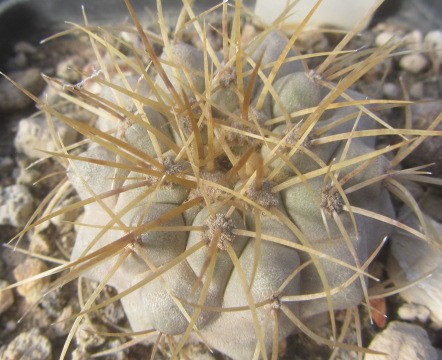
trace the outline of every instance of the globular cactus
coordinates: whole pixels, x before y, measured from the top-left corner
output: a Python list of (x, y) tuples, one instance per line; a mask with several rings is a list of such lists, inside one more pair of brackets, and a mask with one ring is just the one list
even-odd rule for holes
[[(237, 4), (231, 29), (222, 33), (224, 51), (217, 51), (205, 37), (201, 22), (194, 20), (185, 26), (194, 26), (204, 46), (199, 48), (163, 34), (162, 54), (157, 56), (148, 37), (139, 29), (149, 60), (149, 64), (139, 64), (104, 40), (105, 47), (114, 58), (112, 71), (117, 75), (93, 78), (106, 89), (97, 96), (79, 87), (69, 86), (64, 88), (102, 109), (96, 128), (64, 117), (53, 108), (45, 109), (73, 126), (89, 139), (88, 149), (79, 155), (61, 151), (60, 156), (69, 159), (68, 178), (80, 197), (85, 213), (77, 225), (77, 234), (70, 265), (73, 273), (114, 287), (120, 294), (110, 301), (121, 300), (133, 332), (152, 331), (144, 336), (153, 343), (159, 335), (176, 338), (170, 352), (174, 357), (188, 340), (197, 340), (236, 359), (266, 358), (271, 351), (276, 356), (279, 341), (295, 331), (302, 331), (313, 337), (312, 327), (323, 314), (329, 318), (335, 331), (333, 311), (352, 308), (368, 300), (367, 280), (368, 266), (385, 237), (391, 233), (395, 216), (386, 183), (393, 174), (391, 163), (385, 155), (402, 145), (376, 149), (376, 132), (382, 126), (385, 135), (401, 135), (400, 130), (391, 129), (375, 115), (375, 102), (348, 88), (361, 76), (394, 49), (394, 45), (364, 59), (344, 73), (342, 82), (333, 83), (316, 71), (308, 70), (293, 47), (294, 39), (275, 29), (267, 29), (246, 43), (241, 42), (239, 16), (241, 9)], [(315, 339), (329, 345), (349, 347), (336, 339), (332, 341), (315, 335)], [(121, 62), (132, 69), (128, 76), (121, 71)], [(93, 306), (88, 301), (84, 313), (106, 305)], [(96, 34), (86, 31), (95, 42)]]

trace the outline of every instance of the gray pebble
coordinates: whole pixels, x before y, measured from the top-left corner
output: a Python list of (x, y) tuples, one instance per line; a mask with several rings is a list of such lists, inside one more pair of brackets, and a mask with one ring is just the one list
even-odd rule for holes
[(68, 300), (68, 297), (64, 288), (57, 288), (44, 296), (40, 302), (40, 306), (45, 309), (48, 314), (53, 317), (58, 317), (66, 304)]
[(37, 49), (31, 44), (25, 41), (18, 41), (14, 46), (14, 52), (18, 53), (31, 54), (35, 54), (37, 51)]
[(422, 82), (419, 81), (412, 84), (409, 89), (410, 97), (413, 99), (421, 100), (424, 96), (424, 86)]
[(18, 53), (13, 57), (9, 59), (8, 63), (7, 63), (9, 68), (16, 70), (20, 69), (24, 69), (28, 64), (28, 59), (27, 55), (21, 52), (19, 53)]
[[(33, 103), (33, 100), (31, 99), (21, 91), (12, 83), (4, 77), (0, 77), (0, 113), (10, 112), (22, 109), (27, 107)], [(45, 83), (40, 74), (39, 68), (31, 68), (21, 71), (17, 71), (9, 73), (8, 76), (33, 94), (38, 95), (43, 90)]]
[(14, 162), (12, 158), (7, 156), (5, 157), (0, 157), (0, 171), (3, 173), (12, 169)]

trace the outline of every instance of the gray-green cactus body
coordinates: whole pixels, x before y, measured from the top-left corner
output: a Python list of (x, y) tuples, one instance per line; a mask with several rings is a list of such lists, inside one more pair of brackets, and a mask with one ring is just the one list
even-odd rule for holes
[[(85, 206), (84, 225), (80, 223), (72, 260), (117, 241), (143, 226), (156, 225), (135, 237), (132, 252), (108, 280), (119, 292), (129, 291), (121, 300), (133, 331), (152, 329), (167, 335), (179, 335), (185, 333), (193, 316), (199, 315), (194, 324), (207, 344), (237, 359), (252, 359), (259, 343), (271, 351), (275, 325), (280, 340), (296, 330), (296, 326), (281, 310), (282, 305), (308, 325), (316, 315), (328, 312), (330, 302), (335, 310), (357, 306), (364, 298), (365, 277), (357, 272), (391, 229), (357, 208), (394, 218), (391, 202), (381, 180), (390, 165), (384, 156), (370, 157), (374, 150), (374, 138), (351, 136), (354, 131), (376, 129), (376, 123), (364, 108), (343, 103), (349, 100), (342, 94), (335, 102), (344, 105), (324, 111), (307, 135), (303, 126), (310, 115), (294, 116), (289, 115), (310, 107), (312, 112), (330, 92), (305, 71), (299, 60), (282, 63), (259, 109), (258, 103), (272, 70), (289, 41), (282, 33), (274, 31), (245, 47), (246, 58), (242, 61), (245, 89), (251, 83), (251, 63), (262, 62), (248, 104), (243, 104), (244, 94), (239, 94), (234, 71), (219, 60), (205, 64), (205, 52), (187, 44), (175, 44), (167, 47), (161, 56), (163, 70), (176, 94), (158, 73), (152, 77), (157, 88), (147, 95), (150, 101), (157, 101), (159, 106), (133, 110), (137, 121), (125, 119), (111, 135), (128, 145), (117, 151), (93, 145), (82, 156), (91, 161), (73, 160), (68, 176), (81, 199), (96, 198), (91, 204)], [(116, 253), (88, 269), (85, 275), (100, 282), (118, 261)], [(287, 301), (285, 297), (323, 293), (309, 301)], [(215, 68), (215, 63), (221, 64), (208, 82), (204, 77), (204, 70)], [(353, 100), (365, 100), (362, 94), (349, 90), (345, 93)], [(297, 52), (292, 49), (287, 56), (295, 59)], [(340, 134), (345, 135), (340, 139), (327, 138)], [(292, 151), (302, 137), (301, 147)], [(293, 275), (302, 264), (309, 265)], [(109, 197), (98, 198), (108, 191)], [(176, 261), (186, 251), (188, 255)]]
[(235, 90), (228, 86), (220, 86), (220, 88), (212, 95), (211, 99), (213, 103), (213, 115), (220, 117), (227, 117), (229, 113), (233, 113), (238, 110), (240, 105), (238, 97)]
[[(230, 217), (225, 216), (227, 209), (217, 209), (216, 214), (210, 214), (209, 208), (203, 208), (197, 215), (193, 222), (193, 226), (200, 226), (207, 227), (207, 230), (203, 232), (199, 231), (191, 231), (187, 243), (187, 249), (202, 241), (206, 241), (208, 246), (204, 247), (195, 253), (189, 256), (187, 260), (194, 272), (200, 276), (204, 276), (205, 267), (209, 264), (211, 257), (210, 250), (218, 252), (217, 259), (212, 280), (213, 286), (213, 290), (220, 294), (220, 305), (222, 302), (222, 296), (229, 278), (233, 269), (233, 264), (228, 254), (225, 250), (227, 246), (231, 246), (235, 252), (239, 256), (246, 245), (248, 238), (243, 236), (237, 236), (232, 233), (234, 229), (245, 229), (244, 221), (236, 210)], [(216, 241), (216, 244), (211, 243)]]
[[(184, 43), (172, 45), (167, 49), (169, 50), (163, 52), (161, 58), (163, 62), (163, 68), (174, 89), (181, 89), (190, 97), (196, 93), (199, 94), (203, 93), (205, 87), (204, 66), (204, 51)], [(159, 89), (161, 89), (164, 94), (169, 94), (169, 90), (163, 79), (160, 75), (157, 75), (156, 82), (155, 82)], [(211, 63), (207, 65), (211, 68)]]
[(169, 128), (163, 116), (151, 108), (146, 106), (143, 109), (143, 118), (138, 119), (138, 122), (128, 121), (126, 123), (120, 124), (117, 130), (123, 140), (127, 143), (135, 147), (145, 153), (151, 156), (156, 156), (158, 155), (152, 140), (155, 139), (158, 144), (159, 149), (162, 153), (168, 150), (167, 145), (161, 141), (161, 138), (155, 136), (155, 134), (149, 132), (149, 128), (154, 128), (159, 132), (160, 132), (168, 138), (170, 138), (170, 133)]
[[(282, 116), (286, 113), (290, 114), (297, 111), (317, 106), (321, 100), (322, 96), (321, 91), (321, 87), (303, 71), (299, 71), (284, 76), (275, 81), (273, 85), (275, 90), (279, 96), (279, 99), (274, 99), (272, 108), (272, 112), (274, 117)], [(281, 108), (281, 104), (284, 106)]]
[[(226, 354), (236, 359), (250, 359), (255, 350), (260, 336), (267, 349), (271, 348), (273, 331), (276, 323), (279, 328), (279, 336), (281, 340), (293, 331), (295, 327), (284, 314), (280, 316), (277, 322), (271, 312), (278, 311), (280, 304), (279, 296), (299, 294), (299, 280), (295, 279), (279, 294), (279, 288), (283, 283), (299, 265), (299, 258), (296, 251), (267, 241), (258, 244), (255, 240), (251, 240), (242, 253), (240, 259), (241, 268), (248, 282), (253, 281), (248, 298), (240, 270), (234, 270), (225, 291), (223, 308), (244, 307), (248, 310), (222, 313), (216, 321), (208, 327), (207, 331), (214, 346), (225, 349)], [(251, 298), (255, 304), (269, 300), (265, 305), (257, 306), (254, 311), (258, 322), (254, 318), (253, 310), (249, 310)], [(298, 313), (298, 307), (296, 303), (287, 304), (293, 312)], [(260, 246), (260, 258), (256, 259), (255, 246)], [(259, 265), (253, 278), (252, 277), (255, 262)], [(268, 230), (277, 231), (278, 227), (272, 224)], [(292, 234), (291, 240), (296, 241)], [(275, 266), (276, 262), (280, 266)]]

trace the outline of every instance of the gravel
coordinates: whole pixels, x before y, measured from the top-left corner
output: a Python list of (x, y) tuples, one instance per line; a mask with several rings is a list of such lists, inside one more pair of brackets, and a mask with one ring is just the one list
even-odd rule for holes
[(388, 354), (388, 356), (372, 354), (366, 354), (364, 360), (438, 360), (438, 355), (436, 349), (431, 344), (428, 335), (424, 329), (417, 325), (394, 321), (388, 325), (386, 329), (376, 336), (370, 344), (369, 349)]
[(50, 341), (43, 335), (39, 334), (38, 330), (33, 330), (28, 332), (24, 332), (20, 334), (6, 346), (0, 348), (0, 358), (3, 360), (52, 360), (52, 347)]
[(33, 197), (26, 186), (19, 184), (15, 184), (7, 187), (0, 187), (0, 225), (11, 225), (17, 227), (21, 227), (25, 225), (33, 211), (34, 207), (34, 202)]
[[(35, 175), (29, 175), (33, 170), (27, 170), (28, 178), (24, 178), (24, 165), (20, 170), (17, 166), (23, 158), (27, 164), (46, 155), (37, 149), (53, 151), (58, 149), (53, 144), (46, 118), (39, 116), (29, 117), (29, 112), (34, 110), (32, 101), (0, 75), (0, 112), (4, 126), (8, 126), (8, 132), (16, 132), (15, 147), (19, 155), (13, 151), (0, 158), (0, 171), (2, 175), (0, 186), (0, 223), (3, 233), (2, 242), (9, 241), (12, 227), (18, 229), (25, 224), (34, 208), (34, 204), (39, 203), (46, 193), (37, 191), (35, 187), (29, 190), (33, 182), (44, 176), (35, 169)], [(23, 286), (18, 289), (0, 292), (1, 336), (6, 345), (0, 348), (0, 359), (49, 359), (58, 357), (60, 339), (69, 331), (71, 322), (59, 322), (49, 328), (39, 324), (38, 317), (45, 313), (53, 323), (79, 312), (79, 307), (75, 285), (66, 288), (68, 301), (57, 303), (52, 298), (44, 299), (48, 304), (37, 307), (36, 313), (24, 318), (21, 324), (16, 323), (22, 312), (23, 303), (31, 303), (40, 297), (42, 290), (49, 284), (46, 278), (38, 281), (32, 286)], [(404, 99), (403, 86), (397, 79), (400, 74), (413, 99), (432, 98), (441, 98), (442, 87), (440, 80), (432, 71), (442, 65), (442, 31), (437, 29), (424, 33), (391, 25), (380, 24), (369, 33), (370, 44), (381, 45), (390, 40), (399, 41), (407, 37), (407, 44), (400, 49), (406, 52), (390, 62), (392, 75), (387, 76), (384, 83), (379, 81), (386, 69), (381, 67), (374, 73), (372, 85), (370, 77), (365, 78), (367, 88), (381, 88), (389, 99)], [(15, 47), (15, 57), (10, 60), (11, 68), (6, 73), (37, 96), (46, 93), (51, 104), (60, 99), (40, 77), (40, 70), (58, 76), (70, 84), (80, 81), (79, 72), (91, 53), (83, 52), (85, 46), (76, 46), (75, 42), (60, 46), (60, 52), (47, 50), (25, 43), (17, 43)], [(388, 328), (373, 341), (369, 348), (391, 349), (395, 351), (398, 344), (408, 343), (410, 354), (416, 353), (416, 359), (423, 355), (432, 360), (435, 352), (431, 346), (425, 331), (420, 327), (409, 324), (391, 322)], [(25, 247), (31, 239), (31, 250), (63, 260), (69, 252), (69, 243), (74, 230), (66, 228), (66, 222), (76, 221), (76, 215), (55, 219), (49, 227), (25, 240)], [(20, 280), (48, 269), (48, 264), (41, 260), (28, 258), (15, 268), (7, 264), (1, 273), (0, 288), (13, 282), (12, 273)], [(389, 320), (397, 315), (403, 319), (424, 323), (429, 326), (431, 322), (423, 306), (408, 304), (403, 305), (403, 300), (396, 298), (399, 305), (389, 308)], [(92, 350), (104, 345), (108, 347), (120, 345), (105, 339), (85, 334), (77, 336), (77, 348), (71, 354), (71, 359), (89, 359)], [(325, 34), (315, 33), (302, 40), (316, 51), (327, 51), (336, 39)], [(65, 145), (73, 143), (76, 135), (64, 123), (54, 119), (55, 128)], [(409, 158), (417, 164), (436, 161), (440, 155), (430, 155), (424, 146), (416, 153), (417, 159)], [(124, 323), (124, 316), (116, 305), (105, 310), (104, 316), (109, 320)], [(440, 217), (440, 199), (431, 193), (431, 212)], [(15, 166), (15, 173), (21, 173), (21, 181), (28, 185), (12, 184), (18, 180), (12, 174)], [(318, 344), (313, 344), (310, 354), (311, 358), (315, 358), (315, 351), (320, 352)], [(83, 53), (80, 57), (76, 55), (62, 56), (61, 51)], [(412, 359), (398, 352), (396, 360)], [(365, 334), (370, 326), (367, 318), (363, 323)], [(201, 355), (211, 359), (207, 352), (201, 351)], [(382, 358), (366, 355), (367, 360)], [(110, 331), (109, 327), (103, 326), (99, 330)], [(127, 360), (132, 358), (128, 355), (120, 355)], [(422, 128), (428, 127), (429, 122), (422, 124)], [(67, 199), (67, 205), (76, 199)], [(367, 42), (362, 42), (359, 47), (365, 46)], [(428, 52), (417, 53), (420, 49)], [(288, 353), (287, 358), (294, 359)], [(85, 122), (91, 119), (86, 116)]]

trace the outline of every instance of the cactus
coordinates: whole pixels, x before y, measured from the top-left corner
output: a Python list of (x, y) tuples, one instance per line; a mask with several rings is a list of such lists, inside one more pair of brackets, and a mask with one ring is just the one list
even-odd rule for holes
[[(215, 49), (205, 36), (202, 20), (194, 16), (186, 1), (174, 37), (170, 40), (160, 11), (162, 53), (158, 57), (149, 37), (143, 31), (131, 5), (127, 3), (148, 56), (147, 63), (142, 63), (142, 52), (137, 50), (130, 56), (88, 28), (76, 26), (106, 51), (112, 60), (111, 67), (100, 69), (104, 73), (87, 79), (101, 84), (106, 90), (97, 95), (78, 85), (64, 86), (67, 96), (83, 106), (94, 105), (99, 116), (95, 127), (65, 116), (39, 99), (43, 110), (75, 128), (89, 140), (87, 149), (79, 154), (61, 146), (57, 156), (67, 161), (67, 178), (82, 200), (74, 206), (84, 206), (70, 263), (55, 270), (72, 270), (54, 282), (49, 291), (81, 275), (100, 284), (77, 317), (71, 335), (76, 331), (84, 316), (114, 301), (121, 301), (133, 332), (152, 344), (160, 336), (170, 339), (170, 356), (175, 357), (188, 341), (199, 341), (235, 359), (267, 358), (271, 352), (276, 359), (279, 341), (296, 332), (303, 332), (324, 344), (365, 352), (361, 345), (347, 345), (338, 339), (334, 311), (352, 309), (370, 300), (367, 286), (368, 266), (397, 222), (388, 190), (401, 176), (394, 168), (400, 155), (394, 155), (397, 149), (406, 150), (412, 140), (406, 139), (396, 145), (376, 149), (377, 135), (402, 135), (401, 129), (390, 128), (376, 114), (377, 108), (389, 103), (382, 100), (371, 100), (350, 88), (361, 76), (394, 51), (396, 44), (370, 52), (344, 71), (339, 82), (329, 81), (326, 69), (346, 53), (332, 52), (317, 70), (307, 70), (301, 56), (293, 47), (297, 34), (289, 38), (274, 25), (244, 44), (241, 40), (241, 5), (237, 2), (230, 29), (227, 25), (227, 4), (221, 5), (223, 16), (222, 51)], [(324, 314), (331, 324), (334, 340), (325, 339), (314, 333), (314, 326)], [(181, 35), (186, 27), (195, 29), (203, 44), (201, 48), (182, 42)], [(104, 303), (93, 305), (95, 298), (105, 285), (112, 285), (119, 294)], [(55, 213), (30, 224), (21, 234), (52, 217)], [(129, 76), (122, 71), (123, 65), (131, 70)], [(420, 135), (408, 129), (407, 136)]]

